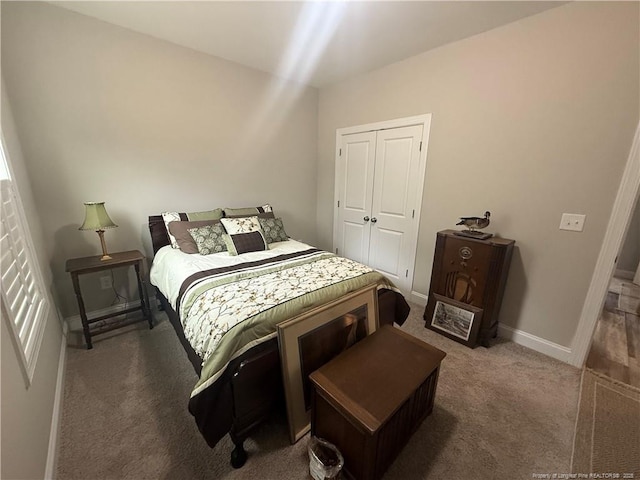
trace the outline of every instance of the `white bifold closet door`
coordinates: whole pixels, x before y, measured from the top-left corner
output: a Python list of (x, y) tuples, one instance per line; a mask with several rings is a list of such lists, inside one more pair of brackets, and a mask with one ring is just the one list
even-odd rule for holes
[(341, 135), (336, 167), (337, 219), (334, 240), (337, 253), (343, 256), (368, 265), (384, 274), (406, 293), (410, 293), (412, 284), (418, 228), (418, 215), (421, 199), (425, 168), (420, 163), (425, 161), (421, 153), (424, 125), (409, 126)]

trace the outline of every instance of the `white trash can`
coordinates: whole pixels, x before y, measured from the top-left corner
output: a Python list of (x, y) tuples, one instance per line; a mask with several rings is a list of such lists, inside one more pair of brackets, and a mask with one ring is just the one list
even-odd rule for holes
[(308, 451), (310, 462), (309, 468), (311, 476), (314, 480), (336, 480), (341, 477), (341, 473), (344, 463), (343, 457), (337, 447), (324, 439), (312, 436), (308, 445)]

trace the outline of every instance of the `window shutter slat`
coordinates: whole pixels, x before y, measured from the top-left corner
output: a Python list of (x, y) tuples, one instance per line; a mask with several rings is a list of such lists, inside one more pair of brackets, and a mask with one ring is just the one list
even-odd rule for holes
[(11, 309), (16, 319), (16, 323), (20, 332), (23, 327), (24, 321), (28, 318), (26, 315), (28, 309), (29, 303), (28, 299), (21, 290), (19, 297), (16, 300)]
[[(33, 322), (24, 322), (19, 329), (19, 335), (25, 347), (27, 342), (30, 332), (33, 326)], [(20, 317), (25, 319), (30, 318), (33, 314), (35, 310), (35, 305), (30, 302), (26, 302), (25, 309)]]

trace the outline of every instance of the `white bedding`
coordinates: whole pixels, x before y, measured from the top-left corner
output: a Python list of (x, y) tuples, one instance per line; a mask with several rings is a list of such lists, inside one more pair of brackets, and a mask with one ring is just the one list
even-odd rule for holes
[(204, 270), (235, 265), (246, 262), (256, 261), (271, 258), (279, 255), (303, 251), (313, 247), (291, 239), (285, 242), (276, 242), (269, 245), (269, 250), (255, 252), (251, 252), (236, 256), (232, 256), (227, 251), (210, 255), (188, 254), (166, 245), (157, 251), (150, 272), (150, 282), (159, 289), (168, 300), (173, 308), (176, 309), (176, 303), (180, 288), (184, 281), (191, 275)]

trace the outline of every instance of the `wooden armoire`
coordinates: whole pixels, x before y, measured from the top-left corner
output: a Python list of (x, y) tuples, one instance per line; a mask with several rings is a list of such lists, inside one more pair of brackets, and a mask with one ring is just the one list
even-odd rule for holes
[(487, 239), (478, 239), (460, 235), (459, 231), (445, 230), (437, 233), (436, 243), (428, 301), (424, 316), (426, 327), (473, 348), (479, 344), (489, 347), (490, 339), (497, 335), (498, 319), (502, 299), (506, 283), (515, 241), (494, 236)]

